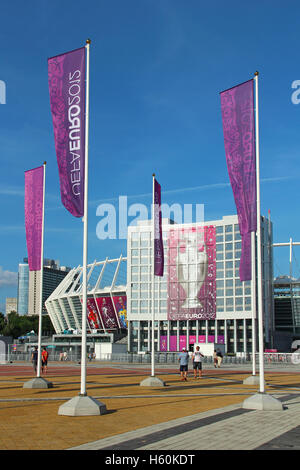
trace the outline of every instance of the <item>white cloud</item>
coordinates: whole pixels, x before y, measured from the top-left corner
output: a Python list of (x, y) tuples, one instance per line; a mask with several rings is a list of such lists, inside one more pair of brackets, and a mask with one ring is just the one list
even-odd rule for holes
[(3, 270), (2, 266), (0, 266), (0, 289), (1, 287), (10, 286), (16, 286), (18, 282), (18, 275), (17, 273), (6, 270)]

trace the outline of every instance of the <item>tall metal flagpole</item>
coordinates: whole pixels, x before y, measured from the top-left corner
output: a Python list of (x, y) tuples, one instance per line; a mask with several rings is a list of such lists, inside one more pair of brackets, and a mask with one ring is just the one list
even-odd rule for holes
[[(151, 275), (152, 281), (152, 293), (151, 297), (152, 307), (152, 317), (151, 324), (152, 322), (151, 335), (151, 375), (145, 379), (140, 383), (141, 386), (156, 387), (165, 386), (165, 383), (159, 378), (155, 376), (155, 348), (154, 333), (155, 311), (155, 263), (156, 259), (155, 246), (155, 238), (157, 234), (155, 228), (155, 215), (156, 211), (155, 204), (155, 174), (153, 174), (153, 188), (152, 211), (152, 259), (152, 271)], [(158, 210), (159, 216), (160, 221), (160, 213)], [(160, 200), (159, 205), (162, 204)]]
[(256, 149), (256, 176), (257, 198), (257, 283), (258, 305), (258, 321), (259, 343), (259, 360), (260, 382), (260, 393), (265, 393), (264, 370), (264, 342), (263, 319), (262, 274), (262, 262), (261, 239), (261, 222), (260, 199), (260, 170), (259, 147), (259, 123), (258, 100), (258, 72), (255, 72), (255, 76), (254, 80), (255, 84), (255, 127)]
[(251, 273), (252, 295), (252, 300), (251, 298), (252, 307), (251, 305), (252, 311), (252, 375), (255, 376), (256, 374), (256, 316), (256, 252), (255, 247), (256, 235), (254, 231), (251, 234)]
[(38, 339), (38, 351), (37, 374), (38, 379), (41, 375), (41, 348), (42, 326), (42, 314), (43, 306), (42, 302), (43, 296), (43, 269), (44, 265), (43, 261), (44, 257), (44, 229), (45, 195), (45, 182), (46, 166), (46, 162), (44, 162), (43, 167), (43, 194), (42, 217), (42, 222), (41, 245), (41, 260), (40, 283), (40, 293), (39, 306), (40, 304), (39, 313)]
[(88, 247), (88, 161), (89, 139), (89, 56), (91, 40), (89, 38), (86, 42), (86, 80), (85, 133), (85, 164), (84, 187), (84, 205), (83, 226), (83, 269), (82, 298), (82, 323), (81, 346), (81, 387), (79, 396), (73, 398), (60, 406), (58, 413), (61, 415), (76, 416), (101, 415), (106, 413), (106, 405), (96, 400), (92, 397), (87, 396), (86, 387), (86, 370), (87, 356), (86, 352), (87, 346), (87, 340), (86, 336), (87, 332), (87, 271)]
[(269, 411), (284, 410), (281, 401), (265, 393), (264, 366), (264, 342), (263, 319), (263, 300), (262, 277), (262, 264), (261, 233), (261, 222), (260, 199), (260, 177), (259, 154), (259, 126), (258, 103), (258, 72), (255, 72), (255, 76), (254, 80), (255, 86), (255, 129), (256, 151), (256, 170), (257, 208), (257, 288), (258, 310), (258, 332), (259, 354), (259, 393), (247, 398), (243, 403), (243, 408), (248, 409), (253, 409)]
[(83, 287), (82, 322), (82, 334), (81, 357), (81, 387), (80, 396), (86, 396), (86, 364), (87, 360), (86, 347), (87, 321), (87, 269), (88, 247), (88, 153), (89, 147), (88, 143), (89, 135), (89, 56), (91, 39), (87, 39), (86, 42), (86, 107), (85, 134), (85, 168), (84, 191), (84, 206), (83, 229), (83, 282), (82, 289)]
[(152, 235), (153, 233), (152, 242), (152, 334), (151, 349), (152, 353), (151, 360), (151, 376), (154, 377), (155, 375), (155, 361), (154, 338), (154, 330), (155, 312), (155, 308), (154, 304), (155, 300), (155, 219), (154, 215), (155, 211), (155, 174), (153, 174), (153, 189), (152, 212)]

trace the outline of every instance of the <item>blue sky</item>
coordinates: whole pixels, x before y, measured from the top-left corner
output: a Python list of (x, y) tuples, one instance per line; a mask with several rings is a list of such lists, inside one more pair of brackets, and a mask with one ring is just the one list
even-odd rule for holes
[[(0, 312), (7, 296), (16, 296), (16, 274), (19, 262), (27, 255), (24, 224), (24, 171), (47, 162), (45, 230), (45, 257), (57, 259), (64, 265), (74, 266), (82, 263), (82, 222), (69, 214), (61, 204), (47, 80), (47, 58), (84, 45), (87, 38), (91, 38), (90, 109), (89, 261), (126, 254), (126, 240), (99, 240), (96, 235), (96, 226), (100, 219), (96, 215), (97, 206), (104, 200), (117, 201), (120, 195), (127, 195), (129, 203), (151, 204), (152, 173), (155, 172), (163, 190), (162, 196), (165, 203), (205, 204), (205, 219), (210, 220), (235, 213), (235, 207), (226, 167), (221, 117), (219, 92), (234, 85), (252, 78), (257, 69), (260, 73), (259, 84), (261, 192), (262, 214), (267, 215), (270, 208), (274, 227), (274, 241), (300, 240), (299, 199), (300, 167), (300, 106), (292, 103), (292, 81), (300, 79), (300, 71), (297, 50), (300, 26), (300, 4), (292, 0), (288, 2), (264, 0), (248, 2), (217, 0), (211, 3), (200, 0), (120, 0), (80, 2), (76, 0), (30, 0), (26, 2), (15, 0), (1, 4), (0, 53), (0, 79), (6, 83), (6, 105), (0, 105), (0, 198), (1, 204), (0, 239)], [(276, 248), (275, 253), (275, 274), (288, 273), (288, 248)], [(300, 277), (300, 248), (295, 248), (294, 274)]]

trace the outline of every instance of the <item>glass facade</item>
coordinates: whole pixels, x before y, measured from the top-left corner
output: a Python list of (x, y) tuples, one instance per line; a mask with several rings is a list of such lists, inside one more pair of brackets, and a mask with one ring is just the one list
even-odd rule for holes
[[(214, 316), (203, 316), (203, 321), (199, 315), (185, 319), (179, 317), (177, 322), (170, 318), (169, 304), (170, 298), (170, 274), (172, 267), (170, 261), (172, 257), (168, 251), (173, 249), (169, 242), (171, 232), (177, 229), (187, 228), (183, 225), (170, 224), (164, 219), (163, 224), (164, 254), (165, 263), (164, 277), (155, 277), (155, 319), (158, 323), (155, 345), (155, 350), (177, 351), (184, 344), (190, 348), (194, 342), (224, 342), (227, 352), (248, 352), (252, 351), (251, 336), (252, 326), (251, 281), (241, 282), (239, 276), (239, 268), (241, 253), (241, 238), (237, 216), (227, 216), (220, 220), (204, 223), (204, 226), (215, 226), (215, 309)], [(152, 294), (152, 274), (151, 226), (147, 221), (135, 227), (129, 227), (127, 251), (128, 266), (127, 281), (128, 320), (131, 324), (129, 343), (130, 350), (136, 352), (149, 350), (151, 342)], [(270, 244), (272, 229), (267, 220), (263, 217), (262, 221), (264, 308), (264, 316), (266, 328), (266, 340), (270, 341), (272, 324), (271, 317), (272, 293), (269, 288), (272, 279), (271, 260), (272, 251)], [(186, 296), (189, 296), (190, 285), (194, 283), (193, 274), (195, 270), (191, 264), (196, 260), (188, 260), (186, 269), (187, 281), (184, 285)], [(172, 259), (178, 259), (179, 245)], [(194, 224), (194, 230), (198, 230), (198, 225)]]
[(18, 277), (18, 314), (21, 315), (27, 315), (28, 313), (28, 300), (29, 278), (29, 265), (26, 263), (22, 264), (19, 264)]

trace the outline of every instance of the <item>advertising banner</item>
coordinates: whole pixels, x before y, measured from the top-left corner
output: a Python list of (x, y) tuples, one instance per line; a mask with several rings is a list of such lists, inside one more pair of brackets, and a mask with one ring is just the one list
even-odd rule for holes
[(240, 281), (251, 280), (251, 232), (256, 231), (257, 225), (256, 192), (256, 164), (255, 141), (254, 99), (253, 86), (253, 79), (246, 82), (221, 93), (221, 107), (226, 158), (230, 182), (232, 187), (233, 193), (238, 215), (240, 232), (242, 239), (242, 249), (240, 265)]
[(154, 206), (153, 210), (154, 216), (154, 274), (157, 276), (163, 276), (164, 272), (164, 252), (162, 234), (162, 225), (161, 202), (161, 187), (159, 183), (154, 178)]
[(186, 339), (187, 339), (185, 335), (180, 335), (179, 338), (179, 348), (180, 352), (183, 348), (187, 348), (187, 343)]
[[(186, 336), (184, 335), (180, 335), (179, 340), (179, 350), (181, 351), (184, 346), (189, 350), (188, 346), (198, 343), (206, 343), (206, 335), (198, 335), (198, 342), (196, 335), (189, 335), (189, 345), (187, 345)], [(177, 335), (170, 335), (170, 344), (169, 351), (173, 352), (177, 351)], [(168, 351), (167, 346), (167, 336), (160, 336), (160, 352), (164, 352)], [(217, 338), (217, 344), (225, 344), (224, 336), (220, 335)], [(215, 343), (215, 335), (208, 335), (208, 343)]]
[(25, 223), (26, 239), (28, 255), (29, 271), (37, 271), (41, 270), (41, 259), (42, 237), (43, 211), (43, 195), (44, 173), (44, 167), (42, 166), (25, 172)]
[(208, 319), (215, 319), (216, 315), (216, 233), (215, 226), (204, 226), (202, 227), (194, 227), (175, 229), (171, 229), (169, 233), (168, 246), (168, 320), (185, 320)]
[(54, 130), (55, 145), (59, 174), (61, 197), (62, 203), (71, 214), (76, 217), (82, 217), (84, 214), (84, 183), (85, 161), (85, 69), (85, 47), (48, 59), (48, 76), (50, 99), (50, 104)]
[(127, 306), (126, 308), (127, 302), (126, 295), (122, 296), (114, 296), (113, 299), (114, 305), (119, 319), (120, 327), (123, 328), (128, 328), (127, 317)]
[(169, 339), (169, 350), (172, 351), (176, 351), (178, 350), (177, 345), (177, 336), (175, 335), (171, 335)]
[(90, 329), (103, 329), (98, 313), (96, 303), (94, 298), (88, 298), (87, 301), (87, 314), (88, 322)]
[(96, 300), (99, 312), (105, 329), (115, 329), (119, 328), (119, 327), (112, 302), (111, 298), (109, 297), (98, 297), (100, 298), (96, 298)]
[(160, 336), (160, 351), (163, 352), (167, 351), (167, 336)]

